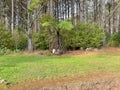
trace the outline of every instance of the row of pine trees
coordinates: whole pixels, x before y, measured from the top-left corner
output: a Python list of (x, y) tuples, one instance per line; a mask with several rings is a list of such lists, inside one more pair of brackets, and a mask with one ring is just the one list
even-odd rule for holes
[[(76, 28), (79, 23), (86, 24), (93, 23), (97, 24), (99, 29), (102, 28), (103, 30), (103, 45), (106, 45), (106, 34), (109, 34), (111, 37), (114, 33), (118, 33), (120, 30), (120, 4), (118, 0), (0, 0), (0, 19), (1, 23), (3, 23), (5, 27), (6, 28), (11, 31), (12, 37), (16, 31), (17, 30), (22, 32), (26, 34), (27, 38), (28, 48), (29, 51), (33, 51), (34, 46), (33, 45), (32, 37), (32, 33), (37, 33), (43, 29), (45, 28), (42, 25), (44, 20), (44, 24), (47, 22), (53, 22), (53, 21), (57, 23), (61, 22), (61, 25), (63, 22), (63, 28), (65, 24), (72, 24), (74, 28), (75, 26)], [(47, 25), (49, 34), (53, 32), (51, 31), (56, 28), (54, 27), (48, 27), (51, 25)], [(60, 41), (63, 42), (60, 40), (61, 36), (58, 40), (58, 44), (61, 44), (60, 43)], [(60, 33), (59, 30), (56, 30), (58, 35)], [(61, 21), (66, 21), (66, 23), (64, 22)], [(54, 18), (54, 20), (52, 19), (50, 18)], [(53, 26), (55, 25), (50, 24)], [(58, 46), (59, 48), (60, 46), (58, 45)], [(49, 18), (47, 19), (44, 18)]]

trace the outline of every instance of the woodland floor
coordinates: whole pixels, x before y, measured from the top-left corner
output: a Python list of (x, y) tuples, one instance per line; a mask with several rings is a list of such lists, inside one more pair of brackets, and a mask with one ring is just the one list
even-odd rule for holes
[[(29, 80), (25, 82), (17, 84), (12, 85), (10, 84), (4, 86), (1, 90), (120, 90), (120, 71), (118, 68), (117, 72), (107, 71), (100, 71), (98, 72), (90, 71), (87, 76), (71, 77), (66, 77), (68, 76), (58, 79), (53, 79), (37, 80)], [(108, 49), (103, 49), (96, 51), (86, 51), (88, 52), (84, 51), (85, 52), (81, 51), (70, 51), (63, 55), (61, 56), (78, 56), (83, 57), (81, 56), (101, 55), (106, 53), (110, 55), (113, 55), (113, 57), (120, 55), (120, 48), (106, 48)], [(38, 54), (44, 55), (44, 52), (36, 52), (31, 54), (34, 55), (40, 55)], [(22, 54), (27, 55), (32, 55), (29, 53), (23, 52), (25, 53)], [(120, 64), (120, 62), (117, 63)], [(120, 61), (120, 58), (118, 58), (119, 59)]]

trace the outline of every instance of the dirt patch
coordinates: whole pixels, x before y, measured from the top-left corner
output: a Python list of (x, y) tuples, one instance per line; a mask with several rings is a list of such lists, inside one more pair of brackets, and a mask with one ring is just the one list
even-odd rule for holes
[[(86, 51), (78, 50), (68, 51), (64, 54), (60, 55), (63, 56), (80, 56), (93, 55), (99, 54), (110, 53), (119, 53), (120, 55), (120, 47), (115, 48), (109, 47), (108, 48), (94, 49), (89, 50), (91, 51), (87, 50), (89, 51), (84, 50)], [(43, 56), (45, 56), (50, 54), (49, 51), (45, 50), (41, 51), (43, 50), (39, 51), (36, 51), (31, 53), (31, 52), (26, 51), (15, 54), (12, 54), (12, 56), (20, 55), (31, 56), (31, 55), (34, 56), (40, 56), (38, 55)], [(51, 55), (52, 55), (52, 54), (51, 53)], [(11, 56), (11, 55), (10, 54), (10, 56)], [(53, 56), (54, 56), (54, 55), (53, 54)]]
[(120, 74), (101, 72), (97, 73), (91, 72), (88, 76), (84, 77), (70, 78), (71, 77), (62, 78), (58, 80), (53, 79), (47, 80), (32, 80), (22, 84), (19, 84), (11, 86), (6, 86), (2, 89), (0, 90), (120, 90)]
[(116, 48), (110, 47), (109, 48), (105, 48), (106, 51), (109, 52), (120, 52), (120, 47)]
[(104, 52), (100, 51), (83, 51), (78, 50), (74, 51), (69, 51), (61, 56), (82, 56), (93, 55), (102, 54)]
[(120, 54), (120, 47), (115, 48), (111, 47), (106, 48), (96, 49), (92, 49), (89, 51), (80, 51), (82, 50), (69, 51), (62, 55), (63, 56), (80, 56), (93, 55), (101, 54), (108, 53), (116, 53)]

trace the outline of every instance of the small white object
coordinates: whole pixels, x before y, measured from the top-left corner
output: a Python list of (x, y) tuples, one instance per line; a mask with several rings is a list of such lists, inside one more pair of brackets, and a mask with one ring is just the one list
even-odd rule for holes
[(56, 51), (56, 49), (53, 49), (52, 52), (54, 55)]
[(0, 84), (4, 83), (6, 81), (2, 79), (1, 81), (0, 79)]
[(94, 49), (90, 48), (86, 48), (86, 51), (92, 51)]

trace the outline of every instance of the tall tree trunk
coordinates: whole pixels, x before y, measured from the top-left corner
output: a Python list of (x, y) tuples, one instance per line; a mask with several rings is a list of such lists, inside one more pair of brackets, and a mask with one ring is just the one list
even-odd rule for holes
[(119, 23), (120, 19), (120, 16), (119, 11), (118, 9), (117, 19), (116, 24), (116, 32), (119, 32), (119, 28), (120, 26), (119, 25), (120, 21)]
[(83, 0), (79, 0), (79, 4), (80, 2), (79, 7), (80, 20), (81, 21), (83, 22)]
[(74, 11), (75, 13), (74, 8), (75, 10), (74, 5), (74, 1), (76, 0), (71, 0), (71, 15), (72, 23), (75, 24), (74, 21)]
[(97, 22), (97, 17), (98, 19), (97, 15), (98, 17), (98, 8), (97, 3), (98, 5), (98, 0), (93, 0), (93, 3), (94, 15), (93, 19), (95, 19), (92, 21)]
[(14, 30), (13, 32), (14, 28), (14, 0), (11, 0), (12, 6), (11, 10), (12, 12), (11, 22), (11, 26), (12, 36), (13, 34)]
[(106, 40), (105, 42), (106, 39), (106, 35), (105, 24), (105, 8), (106, 10), (105, 5), (105, 0), (101, 0), (101, 26), (103, 29), (103, 46), (107, 45), (106, 44)]
[[(27, 34), (28, 38), (27, 36), (28, 40), (28, 51), (32, 52), (33, 50), (32, 37), (32, 33), (30, 25), (30, 12), (27, 12)], [(29, 9), (30, 5), (30, 0), (28, 0), (27, 3), (27, 9)]]
[[(112, 37), (114, 30), (114, 17), (113, 14), (110, 21), (111, 25), (111, 32), (110, 33)], [(113, 6), (114, 0), (111, 0), (111, 10), (114, 10), (114, 4)]]
[(62, 43), (60, 33), (59, 29), (57, 32), (57, 40), (56, 44), (57, 42), (56, 46), (57, 44), (56, 50), (56, 54), (62, 54), (63, 52)]
[[(109, 17), (108, 26), (109, 24), (108, 28), (108, 32), (111, 33), (111, 18)], [(110, 17), (111, 11), (111, 4), (112, 3), (108, 2), (108, 14)]]
[(117, 14), (116, 25), (116, 32), (119, 32), (120, 26), (120, 8), (118, 8), (116, 14)]
[(87, 23), (88, 21), (88, 4), (87, 0), (84, 0), (84, 23)]

